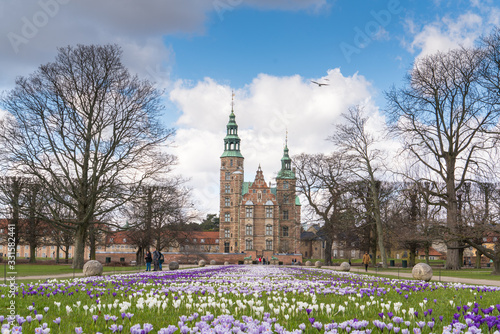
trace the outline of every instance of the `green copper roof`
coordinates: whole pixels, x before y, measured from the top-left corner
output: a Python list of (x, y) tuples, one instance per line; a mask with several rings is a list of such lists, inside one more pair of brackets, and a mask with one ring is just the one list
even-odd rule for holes
[(242, 185), (242, 195), (244, 195), (249, 192), (249, 188), (252, 186), (253, 182), (243, 182)]
[(226, 152), (225, 150), (221, 156), (221, 158), (224, 157), (239, 157), (244, 158), (240, 152), (241, 151), (231, 150), (227, 150)]
[(301, 206), (300, 200), (298, 196), (296, 196), (295, 201), (295, 205), (297, 205)]
[(227, 125), (227, 130), (226, 135), (224, 139), (224, 151), (221, 157), (239, 157), (244, 158), (240, 152), (240, 139), (237, 133), (238, 127), (235, 120), (235, 115), (232, 109), (229, 117), (229, 121)]
[(289, 151), (287, 145), (285, 145), (284, 149), (284, 153), (282, 158), (281, 161), (281, 169), (278, 173), (277, 178), (284, 179), (295, 179), (295, 174), (291, 169), (291, 159), (289, 156)]
[(277, 175), (277, 178), (284, 179), (295, 179), (295, 174), (294, 172), (290, 170), (285, 170), (283, 169), (279, 171)]

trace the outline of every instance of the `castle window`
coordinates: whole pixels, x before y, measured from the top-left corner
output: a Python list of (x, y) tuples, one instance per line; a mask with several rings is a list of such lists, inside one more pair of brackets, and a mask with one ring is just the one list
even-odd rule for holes
[(230, 172), (225, 172), (225, 180), (230, 180)]
[(233, 161), (234, 160), (230, 159), (230, 164), (231, 168), (233, 165)]
[(253, 248), (252, 241), (253, 240), (246, 240), (246, 250), (251, 250)]
[(226, 213), (225, 212), (224, 217), (225, 222), (230, 222), (231, 220), (230, 213)]
[(227, 184), (225, 186), (225, 193), (230, 193), (230, 186), (231, 185)]
[(282, 228), (282, 235), (283, 237), (287, 237), (289, 236), (288, 229), (289, 231), (288, 227), (284, 226)]
[(229, 242), (225, 242), (224, 245), (224, 251), (225, 253), (229, 253)]
[(224, 233), (224, 237), (226, 238), (230, 238), (230, 230), (229, 228), (225, 228)]
[(228, 206), (230, 206), (230, 198), (227, 198), (226, 196), (225, 200), (225, 204), (226, 208)]
[(258, 194), (258, 200), (259, 202), (262, 201), (262, 192), (259, 191)]
[(246, 225), (246, 235), (252, 235), (253, 233), (253, 227), (250, 225)]
[(289, 219), (288, 210), (283, 210), (283, 219), (285, 220)]
[(273, 233), (273, 226), (271, 225), (266, 225), (266, 235), (272, 235)]
[(288, 181), (285, 181), (283, 184), (283, 189), (289, 189), (289, 185)]
[(246, 217), (248, 218), (252, 218), (253, 216), (253, 207), (246, 207)]
[(266, 218), (273, 218), (273, 207), (266, 207)]
[(289, 195), (284, 195), (284, 203), (289, 203)]
[(266, 249), (268, 250), (272, 250), (272, 240), (266, 240)]

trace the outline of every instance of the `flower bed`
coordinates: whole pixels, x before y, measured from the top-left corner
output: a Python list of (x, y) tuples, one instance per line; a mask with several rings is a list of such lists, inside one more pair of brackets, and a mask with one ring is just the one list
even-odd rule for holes
[(7, 286), (0, 286), (0, 319), (3, 333), (160, 333), (312, 333), (316, 332), (333, 333), (500, 333), (500, 289), (492, 287), (436, 283), (378, 278), (364, 275), (309, 268), (258, 266), (228, 266), (176, 271), (119, 275), (20, 285), (16, 297), (17, 316), (9, 323), (6, 310), (9, 303)]

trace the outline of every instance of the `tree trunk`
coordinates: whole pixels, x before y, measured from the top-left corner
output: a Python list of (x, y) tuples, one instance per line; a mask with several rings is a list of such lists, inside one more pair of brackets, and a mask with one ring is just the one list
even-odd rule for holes
[(375, 265), (377, 261), (377, 242), (378, 238), (377, 237), (375, 224), (373, 224), (372, 232), (371, 235), (373, 236), (372, 240), (374, 241), (370, 242), (371, 254), (372, 252), (372, 257), (371, 261), (372, 265)]
[(482, 268), (481, 267), (481, 262), (482, 252), (481, 252), (478, 250), (476, 250), (476, 251), (475, 268), (478, 269)]
[(326, 239), (325, 242), (325, 266), (331, 266), (332, 264), (331, 260), (332, 258), (332, 240), (328, 239)]
[(96, 244), (95, 231), (96, 230), (92, 229), (90, 234), (89, 235), (90, 256), (91, 261), (96, 259)]
[(376, 228), (377, 242), (381, 257), (382, 263), (383, 268), (388, 268), (387, 254), (385, 248), (384, 241), (383, 226), (380, 213), (379, 191), (379, 187), (377, 182), (372, 178), (371, 185), (371, 193), (373, 204), (373, 212)]
[[(466, 261), (464, 257), (464, 248), (460, 248), (459, 251), (460, 265), (461, 267), (465, 267), (466, 265)], [(460, 242), (459, 241), (459, 245), (462, 246), (462, 243)]]
[(448, 157), (447, 162), (447, 178), (446, 182), (447, 194), (447, 227), (451, 236), (452, 240), (448, 243), (446, 263), (445, 269), (460, 270), (461, 266), (461, 261), (459, 249), (459, 242), (456, 235), (458, 223), (458, 209), (456, 192), (455, 187), (455, 179), (454, 175), (455, 171), (455, 159)]
[(36, 245), (30, 245), (30, 258), (29, 263), (36, 263)]
[(136, 253), (136, 261), (137, 265), (141, 265), (144, 264), (144, 249), (142, 247), (138, 247), (138, 249)]
[(60, 262), (60, 254), (61, 246), (62, 245), (58, 244), (56, 246), (56, 264), (59, 264)]
[(84, 258), (85, 244), (87, 229), (87, 224), (79, 224), (76, 229), (75, 238), (75, 246), (73, 259), (72, 268), (79, 269), (83, 269), (83, 267), (85, 260)]
[(497, 257), (496, 259), (493, 259), (493, 269), (491, 273), (491, 275), (500, 275), (500, 258)]
[(426, 264), (430, 265), (429, 257), (430, 251), (429, 247), (427, 244), (424, 249), (425, 251), (425, 258)]
[(409, 250), (409, 267), (414, 267), (416, 263), (416, 246), (414, 245), (412, 245)]

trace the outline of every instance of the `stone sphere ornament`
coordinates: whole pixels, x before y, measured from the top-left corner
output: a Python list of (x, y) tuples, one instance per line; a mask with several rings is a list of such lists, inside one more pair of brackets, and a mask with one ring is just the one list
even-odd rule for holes
[(316, 269), (317, 268), (321, 268), (322, 264), (321, 261), (316, 261), (315, 264)]
[(312, 262), (310, 261), (306, 261), (305, 265), (308, 266), (312, 266)]
[(429, 281), (432, 279), (433, 273), (432, 269), (428, 264), (424, 263), (418, 263), (413, 267), (412, 271), (412, 275), (414, 279), (420, 280)]
[(101, 276), (103, 272), (103, 266), (99, 261), (95, 260), (89, 260), (91, 261), (86, 262), (83, 267), (83, 274), (85, 277), (94, 276)]
[(215, 260), (211, 260), (210, 263), (210, 265), (216, 265), (216, 261)]
[(204, 267), (206, 264), (207, 263), (203, 260), (201, 260), (198, 262), (198, 266), (200, 267)]
[(179, 269), (179, 263), (175, 261), (173, 261), (169, 263), (169, 270), (175, 270)]
[(339, 269), (340, 271), (344, 271), (346, 272), (350, 271), (351, 267), (349, 263), (347, 262), (342, 262)]
[(226, 265), (229, 265), (229, 263), (230, 262), (226, 261), (225, 260), (224, 265), (228, 266)]

